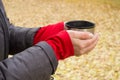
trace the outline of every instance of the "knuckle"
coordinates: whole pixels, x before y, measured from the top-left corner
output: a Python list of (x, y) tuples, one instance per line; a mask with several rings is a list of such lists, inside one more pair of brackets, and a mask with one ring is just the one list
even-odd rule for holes
[(82, 49), (86, 46), (83, 45), (79, 45), (79, 48)]
[(80, 54), (84, 54), (84, 51), (82, 50), (80, 50)]
[(91, 44), (91, 40), (88, 40), (87, 43), (90, 44)]

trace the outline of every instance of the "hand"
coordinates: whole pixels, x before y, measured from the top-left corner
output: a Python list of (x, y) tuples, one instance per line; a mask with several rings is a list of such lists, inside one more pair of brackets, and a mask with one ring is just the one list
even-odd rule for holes
[(67, 30), (68, 33), (71, 39), (74, 49), (74, 54), (75, 56), (79, 56), (83, 54), (87, 54), (89, 52), (93, 49), (94, 49), (95, 45), (96, 46), (98, 39), (98, 34), (93, 35), (92, 33), (86, 32), (75, 31), (71, 30)]

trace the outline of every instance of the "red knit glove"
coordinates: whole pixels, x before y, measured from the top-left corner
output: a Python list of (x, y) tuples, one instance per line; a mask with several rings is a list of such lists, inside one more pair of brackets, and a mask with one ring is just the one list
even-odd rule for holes
[(66, 57), (73, 56), (74, 55), (74, 51), (72, 43), (68, 34), (64, 29), (63, 31), (62, 31), (57, 34), (52, 36), (46, 40), (48, 44), (50, 44), (54, 51), (58, 60), (68, 58)]
[[(69, 36), (66, 31), (64, 31), (61, 30), (64, 30), (64, 22), (59, 22), (59, 23), (51, 25), (50, 25), (43, 27), (40, 28), (35, 35), (34, 40), (34, 44), (35, 44), (41, 41), (45, 41), (45, 39), (47, 43), (50, 44), (53, 49), (58, 60), (67, 58), (68, 57), (73, 55), (74, 53), (72, 44), (70, 39)], [(63, 31), (62, 32), (61, 32), (59, 31)]]
[(43, 41), (51, 36), (56, 34), (61, 31), (64, 30), (64, 22), (59, 22), (59, 23), (46, 26), (40, 28), (35, 35), (34, 40), (34, 44), (38, 43), (39, 41)]

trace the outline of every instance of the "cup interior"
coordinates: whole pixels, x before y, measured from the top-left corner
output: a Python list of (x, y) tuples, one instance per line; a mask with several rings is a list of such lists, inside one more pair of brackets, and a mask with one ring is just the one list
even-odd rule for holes
[(88, 29), (96, 27), (95, 26), (95, 24), (89, 21), (77, 20), (73, 21), (70, 21), (65, 24), (66, 27), (71, 28), (84, 29)]

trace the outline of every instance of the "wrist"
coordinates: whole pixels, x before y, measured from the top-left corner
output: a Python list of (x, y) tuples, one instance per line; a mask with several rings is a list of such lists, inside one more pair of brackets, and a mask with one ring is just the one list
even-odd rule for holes
[(65, 30), (63, 31), (62, 31), (56, 35), (52, 37), (47, 40), (47, 43), (50, 44), (53, 49), (58, 60), (67, 58), (68, 57), (73, 56), (74, 55), (74, 51), (72, 43), (70, 38), (67, 32)]

